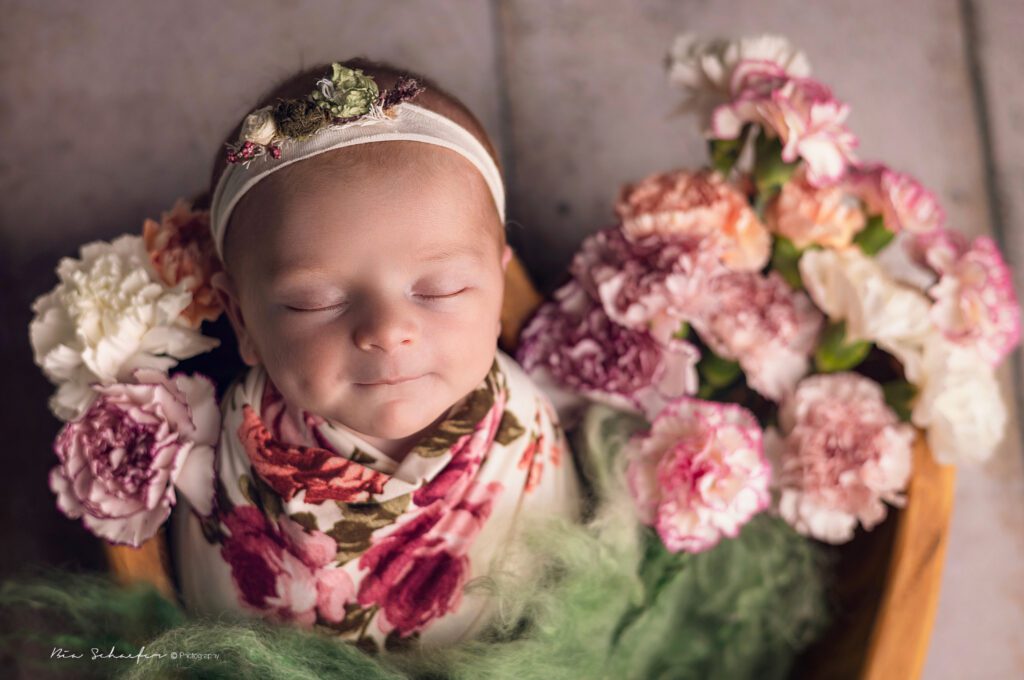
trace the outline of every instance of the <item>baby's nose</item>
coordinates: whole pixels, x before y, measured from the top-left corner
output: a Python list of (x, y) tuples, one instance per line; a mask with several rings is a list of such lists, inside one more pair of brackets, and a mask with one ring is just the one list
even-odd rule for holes
[(364, 310), (362, 318), (355, 328), (354, 335), (355, 344), (361, 349), (368, 351), (375, 349), (390, 353), (400, 346), (412, 344), (416, 333), (415, 323), (411, 315), (398, 304), (387, 304), (377, 303)]

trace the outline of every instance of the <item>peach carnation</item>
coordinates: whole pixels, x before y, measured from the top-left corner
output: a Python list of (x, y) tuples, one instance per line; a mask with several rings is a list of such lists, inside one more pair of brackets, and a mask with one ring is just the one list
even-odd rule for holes
[(734, 270), (755, 271), (763, 268), (769, 258), (771, 242), (769, 233), (751, 208), (745, 196), (732, 186), (717, 171), (705, 170), (694, 173), (681, 170), (650, 175), (637, 183), (624, 185), (620, 191), (615, 208), (627, 237), (637, 239), (653, 234), (665, 237), (680, 235), (708, 238), (725, 265)]
[(198, 328), (204, 320), (214, 321), (223, 311), (220, 301), (210, 283), (212, 276), (222, 268), (216, 255), (210, 231), (208, 211), (194, 211), (185, 200), (179, 198), (169, 212), (163, 213), (160, 223), (147, 219), (142, 227), (145, 246), (155, 270), (166, 285), (173, 286), (185, 280), (186, 289), (192, 293), (192, 302), (181, 314), (193, 328)]
[(850, 245), (854, 236), (865, 227), (865, 218), (856, 199), (838, 187), (817, 188), (807, 182), (805, 173), (801, 172), (783, 186), (780, 193), (769, 206), (765, 215), (765, 221), (772, 231), (789, 239), (800, 249), (816, 244), (829, 248), (844, 248)]

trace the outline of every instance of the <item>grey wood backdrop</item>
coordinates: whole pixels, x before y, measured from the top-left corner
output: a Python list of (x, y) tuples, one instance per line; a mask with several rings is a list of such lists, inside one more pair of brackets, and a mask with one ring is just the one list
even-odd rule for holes
[[(660, 64), (673, 36), (680, 31), (736, 37), (757, 32), (782, 33), (806, 50), (818, 76), (854, 107), (849, 123), (861, 140), (861, 157), (881, 159), (915, 175), (941, 195), (953, 224), (972, 234), (993, 233), (1017, 267), (1016, 290), (1024, 292), (1024, 4), (1019, 0), (864, 0), (860, 2), (608, 0), (439, 0), (412, 2), (297, 0), (150, 1), (3, 0), (0, 4), (0, 311), (0, 350), (5, 371), (0, 413), (4, 475), (0, 475), (0, 520), (4, 525), (3, 575), (33, 561), (98, 568), (102, 563), (95, 540), (57, 512), (45, 478), (55, 459), (48, 446), (58, 426), (44, 406), (51, 388), (33, 364), (27, 336), (30, 301), (53, 286), (55, 262), (87, 241), (136, 230), (143, 220), (204, 187), (220, 139), (268, 86), (305, 65), (360, 55), (392, 61), (432, 76), (466, 102), (491, 133), (508, 168), (510, 238), (541, 288), (551, 289), (581, 238), (610, 222), (612, 198), (620, 183), (654, 171), (702, 163), (704, 151), (692, 121), (671, 115), (680, 95), (668, 86)], [(985, 466), (960, 469), (952, 536), (934, 637), (925, 673), (926, 678), (1024, 677), (1024, 464), (1016, 416), (998, 456)], [(1008, 400), (1022, 377), (1019, 354), (1000, 376)]]

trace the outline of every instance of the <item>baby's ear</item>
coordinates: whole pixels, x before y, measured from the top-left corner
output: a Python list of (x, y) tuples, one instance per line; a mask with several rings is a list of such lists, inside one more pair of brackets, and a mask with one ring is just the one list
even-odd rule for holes
[(507, 268), (510, 261), (513, 253), (511, 247), (506, 243), (502, 254), (502, 258), (501, 262), (503, 271), (507, 271)]
[(258, 366), (261, 362), (258, 351), (248, 330), (242, 313), (239, 295), (234, 282), (226, 272), (220, 271), (211, 276), (211, 285), (216, 292), (227, 314), (238, 341), (239, 353), (244, 363), (249, 366)]

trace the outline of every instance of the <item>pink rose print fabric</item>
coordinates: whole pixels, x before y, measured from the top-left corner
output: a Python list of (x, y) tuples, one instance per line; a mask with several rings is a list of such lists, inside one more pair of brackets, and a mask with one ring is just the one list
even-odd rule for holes
[(205, 515), (183, 503), (174, 513), (174, 552), (186, 606), (197, 613), (242, 612), (336, 635), (370, 652), (407, 645), (440, 646), (469, 637), (486, 623), (494, 605), (483, 592), (463, 592), (468, 581), (487, 574), (530, 516), (580, 518), (580, 482), (554, 407), (511, 358), (499, 350), (483, 383), (450, 408), (443, 419), (399, 464), (350, 431), (315, 415), (290, 408), (259, 366), (253, 369), (222, 398), (223, 422), (216, 463), (217, 493), (212, 513)]

